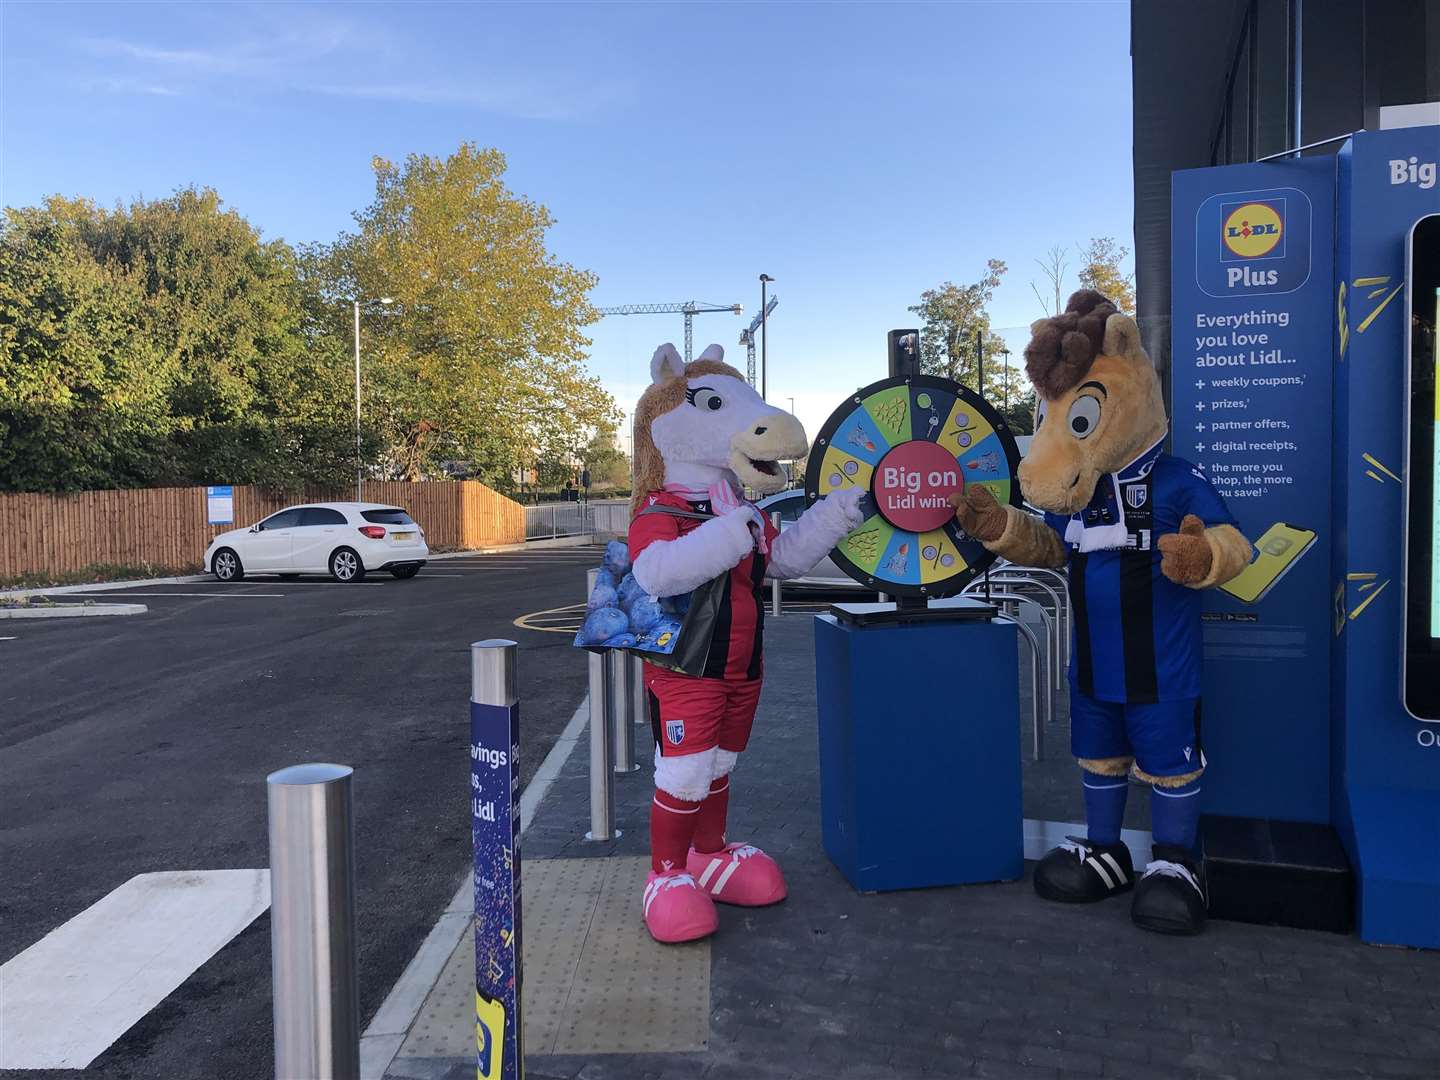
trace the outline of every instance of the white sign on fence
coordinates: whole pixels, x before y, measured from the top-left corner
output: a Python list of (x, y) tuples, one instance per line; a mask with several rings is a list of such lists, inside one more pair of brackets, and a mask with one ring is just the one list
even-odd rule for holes
[(233, 486), (208, 486), (206, 490), (207, 523), (211, 525), (225, 525), (234, 523), (233, 496)]

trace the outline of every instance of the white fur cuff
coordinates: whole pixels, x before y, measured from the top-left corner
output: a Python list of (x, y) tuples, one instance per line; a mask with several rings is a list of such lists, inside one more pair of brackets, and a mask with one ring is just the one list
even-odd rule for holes
[(715, 770), (717, 750), (712, 749), (693, 754), (680, 756), (660, 757), (655, 768), (655, 786), (675, 798), (691, 802), (703, 801), (708, 794)]
[(767, 567), (767, 577), (782, 579), (800, 576), (808, 572), (835, 547), (838, 542), (855, 527), (853, 519), (859, 515), (858, 504), (863, 492), (846, 492), (834, 493), (822, 499), (808, 509), (799, 519), (772, 542), (770, 562)]
[(634, 561), (633, 573), (638, 584), (653, 597), (667, 597), (685, 594), (734, 567), (753, 548), (754, 538), (749, 529), (754, 514), (735, 512), (706, 522), (687, 534), (674, 540), (654, 542), (647, 546)]

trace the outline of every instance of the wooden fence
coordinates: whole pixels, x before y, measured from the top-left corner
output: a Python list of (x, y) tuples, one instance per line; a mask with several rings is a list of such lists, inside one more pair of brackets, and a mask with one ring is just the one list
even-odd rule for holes
[[(219, 532), (249, 525), (289, 504), (353, 500), (353, 490), (307, 489), (299, 493), (279, 494), (255, 486), (234, 486), (234, 524), (208, 526), (205, 487), (90, 491), (68, 495), (0, 494), (0, 581), (32, 574), (58, 575), (95, 565), (151, 566), (199, 571), (207, 543)], [(521, 505), (478, 482), (366, 482), (363, 500), (404, 507), (421, 526), (432, 549), (465, 549), (525, 541), (525, 511)]]

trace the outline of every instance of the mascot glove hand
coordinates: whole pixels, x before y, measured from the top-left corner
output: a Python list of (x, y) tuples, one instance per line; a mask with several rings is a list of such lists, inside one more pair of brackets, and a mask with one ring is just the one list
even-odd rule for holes
[(727, 513), (724, 513), (714, 520), (721, 522), (735, 540), (736, 550), (742, 554), (747, 553), (755, 545), (757, 537), (763, 535), (764, 517), (756, 507), (748, 503)]
[(858, 528), (866, 519), (865, 513), (861, 510), (860, 505), (866, 493), (862, 488), (847, 488), (832, 493), (826, 497), (826, 501), (833, 501), (843, 515), (848, 532)]
[(966, 488), (963, 493), (951, 494), (949, 501), (956, 511), (955, 516), (961, 528), (968, 534), (983, 543), (992, 543), (998, 540), (1005, 531), (1008, 519), (1006, 510), (986, 487), (976, 485)]
[(1191, 585), (1204, 581), (1211, 569), (1214, 555), (1205, 534), (1207, 528), (1197, 516), (1190, 514), (1182, 520), (1179, 532), (1160, 536), (1157, 545), (1162, 554), (1161, 572), (1171, 581), (1181, 585)]

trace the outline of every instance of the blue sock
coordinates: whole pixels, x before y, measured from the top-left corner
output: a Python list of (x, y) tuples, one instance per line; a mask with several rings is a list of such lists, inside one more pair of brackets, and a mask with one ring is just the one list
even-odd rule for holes
[(1119, 842), (1128, 788), (1128, 779), (1124, 776), (1104, 776), (1082, 770), (1082, 781), (1086, 813), (1088, 839), (1098, 844), (1111, 844)]
[(1154, 786), (1152, 791), (1151, 810), (1153, 843), (1177, 846), (1190, 851), (1195, 849), (1200, 811), (1200, 790), (1199, 777), (1177, 787)]

